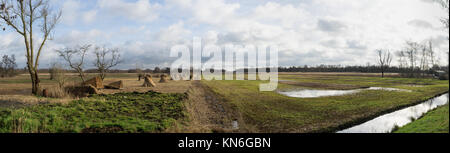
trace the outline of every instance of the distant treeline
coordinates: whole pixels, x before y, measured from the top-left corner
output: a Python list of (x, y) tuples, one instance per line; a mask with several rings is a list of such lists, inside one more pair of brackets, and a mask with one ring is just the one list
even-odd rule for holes
[[(279, 72), (351, 72), (372, 73), (381, 73), (381, 71), (380, 66), (373, 65), (367, 66), (347, 66), (325, 65), (321, 65), (319, 66), (312, 67), (306, 66), (301, 66), (295, 67), (297, 66), (287, 67), (281, 67), (279, 68)], [(413, 72), (411, 68), (410, 68), (391, 66), (392, 67), (387, 67), (385, 71), (387, 73), (432, 73), (436, 71), (448, 71), (448, 67), (446, 66), (438, 66), (436, 65), (431, 68), (426, 70), (420, 70), (419, 68), (415, 68)]]
[[(280, 67), (278, 68), (278, 72), (350, 72), (371, 73), (381, 73), (380, 67), (375, 65), (361, 66), (351, 66), (329, 65), (321, 65), (319, 66), (302, 66)], [(427, 70), (421, 70), (417, 67), (413, 72), (411, 68), (402, 68), (395, 66), (388, 67), (385, 71), (387, 73), (422, 73), (431, 74), (437, 71), (443, 71), (448, 72), (448, 66), (438, 66), (436, 65), (431, 68)], [(137, 69), (133, 69), (123, 70), (117, 69), (109, 70), (108, 73), (170, 73), (170, 68), (161, 68), (157, 67), (153, 69), (142, 69), (144, 70)], [(84, 71), (86, 73), (99, 73), (97, 69), (89, 69)], [(39, 73), (49, 73), (51, 69), (39, 69)], [(16, 72), (21, 73), (25, 73), (28, 71), (25, 69), (17, 69)], [(66, 72), (71, 73), (77, 73), (73, 70), (65, 70)], [(248, 72), (248, 68), (243, 71)], [(227, 70), (221, 70), (224, 72)], [(178, 70), (181, 71), (181, 69)]]

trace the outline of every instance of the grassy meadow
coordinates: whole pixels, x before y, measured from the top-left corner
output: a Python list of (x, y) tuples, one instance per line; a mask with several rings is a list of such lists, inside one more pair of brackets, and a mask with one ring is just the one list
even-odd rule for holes
[[(101, 89), (101, 94), (83, 98), (48, 98), (31, 96), (29, 79), (25, 74), (12, 78), (0, 78), (0, 133), (12, 133), (103, 133), (107, 132), (124, 133), (136, 133), (173, 132), (174, 128), (178, 132), (246, 132), (257, 133), (262, 132), (275, 133), (279, 132), (289, 133), (332, 132), (358, 124), (386, 113), (419, 103), (449, 90), (449, 82), (425, 78), (403, 78), (392, 76), (382, 78), (377, 75), (370, 75), (354, 73), (280, 73), (279, 77), (278, 91), (259, 92), (259, 85), (265, 81), (236, 80), (232, 81), (171, 81), (167, 83), (158, 83), (158, 78), (154, 78), (157, 83), (157, 87), (141, 87), (143, 81), (137, 81), (137, 74), (108, 74), (106, 82), (124, 80), (125, 89), (115, 90)], [(285, 90), (306, 89), (324, 89), (345, 90), (366, 88), (369, 87), (386, 87), (410, 90), (412, 92), (377, 90), (362, 90), (357, 93), (339, 96), (312, 98), (295, 98), (282, 95), (277, 92)], [(443, 114), (447, 116), (447, 133), (448, 131), (448, 105), (446, 111), (438, 113), (440, 117), (425, 117), (397, 132), (418, 132), (425, 128), (424, 132), (438, 132), (442, 130), (428, 127), (442, 124), (439, 122), (433, 123), (429, 120), (440, 120)], [(42, 75), (42, 87), (49, 87), (53, 86), (57, 83), (49, 79), (49, 75)], [(78, 78), (74, 75), (67, 77), (74, 82), (79, 82)], [(231, 126), (231, 121), (238, 121), (238, 128)], [(203, 127), (201, 131), (196, 131), (199, 127)]]
[[(289, 80), (300, 83), (297, 85), (279, 83), (278, 90), (288, 89), (305, 88), (321, 89), (324, 84), (326, 89), (332, 88), (337, 89), (341, 88), (348, 89), (350, 85), (354, 88), (369, 87), (390, 87), (410, 90), (413, 92), (397, 92), (378, 90), (364, 90), (358, 93), (340, 96), (315, 98), (294, 98), (281, 95), (276, 92), (258, 92), (258, 85), (264, 82), (258, 81), (202, 81), (215, 92), (228, 101), (232, 108), (237, 109), (240, 113), (244, 123), (244, 128), (252, 132), (333, 132), (342, 128), (357, 124), (382, 114), (421, 102), (440, 94), (448, 92), (449, 86), (448, 81), (441, 81), (432, 79), (388, 78), (353, 76), (319, 75), (286, 74), (288, 75), (280, 75), (280, 80)], [(305, 87), (302, 83), (308, 83)]]
[(17, 109), (0, 109), (0, 132), (29, 133), (77, 133), (81, 132), (86, 133), (108, 133), (112, 132), (116, 133), (139, 133), (144, 132), (148, 133), (161, 132), (175, 124), (176, 120), (185, 118), (185, 114), (182, 101), (186, 96), (183, 94), (164, 94), (152, 92), (146, 93), (125, 93), (109, 95), (97, 95), (87, 98), (73, 101), (68, 104), (43, 104)]

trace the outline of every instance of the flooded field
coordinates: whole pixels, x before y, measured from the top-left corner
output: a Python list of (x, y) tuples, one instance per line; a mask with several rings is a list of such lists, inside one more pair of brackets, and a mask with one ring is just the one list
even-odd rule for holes
[(278, 93), (289, 97), (302, 98), (317, 98), (322, 97), (339, 96), (356, 93), (365, 90), (383, 90), (387, 91), (406, 92), (411, 92), (410, 90), (400, 89), (395, 88), (375, 87), (371, 87), (366, 89), (346, 90), (324, 90), (306, 89), (302, 89), (290, 91), (279, 91)]
[(301, 90), (296, 91), (278, 92), (281, 94), (289, 97), (304, 98), (311, 98), (324, 97), (333, 96), (337, 96), (355, 93), (359, 92), (359, 90), (315, 90), (307, 89), (303, 89)]

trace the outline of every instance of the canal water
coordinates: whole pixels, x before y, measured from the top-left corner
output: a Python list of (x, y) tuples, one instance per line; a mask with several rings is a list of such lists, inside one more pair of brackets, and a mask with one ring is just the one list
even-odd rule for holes
[(338, 133), (387, 133), (392, 132), (393, 127), (401, 127), (419, 118), (429, 111), (446, 104), (449, 102), (449, 93), (443, 95), (429, 100), (420, 104), (403, 109), (387, 114), (383, 115), (359, 125), (337, 132)]

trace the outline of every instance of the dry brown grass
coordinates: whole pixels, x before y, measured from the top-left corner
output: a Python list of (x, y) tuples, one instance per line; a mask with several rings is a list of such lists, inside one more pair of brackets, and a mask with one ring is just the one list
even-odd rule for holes
[(59, 85), (57, 86), (53, 86), (46, 88), (46, 89), (48, 93), (47, 97), (52, 98), (69, 98), (71, 97), (69, 93), (63, 88), (62, 89)]
[[(166, 83), (157, 83), (160, 81), (159, 74), (152, 74), (157, 87), (142, 87), (143, 80), (139, 81), (137, 79), (137, 74), (108, 74), (108, 75), (104, 82), (106, 84), (122, 80), (124, 85), (124, 89), (100, 89), (99, 92), (105, 94), (110, 94), (128, 92), (146, 92), (150, 90), (163, 93), (186, 93), (191, 86), (191, 81), (170, 81)], [(12, 100), (16, 103), (0, 104), (1, 105), (5, 105), (16, 104), (21, 105), (22, 103), (27, 104), (35, 104), (40, 101), (35, 99), (31, 92), (31, 83), (27, 81), (29, 80), (29, 75), (25, 74), (20, 75), (15, 77), (9, 78), (0, 78), (0, 96), (4, 94), (3, 99), (0, 99), (0, 103), (7, 103), (2, 100), (11, 101), (8, 97), (12, 96), (16, 98)], [(58, 87), (58, 82), (50, 80), (49, 81), (50, 75), (46, 73), (42, 73), (40, 77), (42, 80), (41, 85), (41, 89), (47, 89), (50, 97), (55, 98), (72, 99), (75, 97), (68, 94), (65, 91)], [(78, 86), (80, 83), (75, 73), (66, 73), (66, 76), (70, 78), (64, 86)], [(95, 74), (90, 74), (88, 75), (92, 76)], [(18, 98), (22, 96), (24, 98)]]
[(34, 105), (44, 103), (59, 103), (66, 104), (71, 101), (74, 99), (68, 98), (57, 98), (59, 99), (52, 98), (48, 98), (38, 97), (30, 95), (27, 96), (23, 95), (0, 95), (0, 107), (21, 107)]

